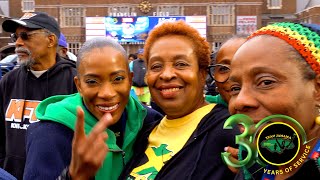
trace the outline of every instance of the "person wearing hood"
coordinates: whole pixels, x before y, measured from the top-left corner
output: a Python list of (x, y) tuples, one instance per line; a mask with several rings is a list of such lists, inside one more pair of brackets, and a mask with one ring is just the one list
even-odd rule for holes
[(126, 53), (123, 47), (114, 40), (106, 37), (97, 37), (89, 40), (85, 42), (79, 51), (77, 65), (78, 74), (74, 79), (78, 89), (79, 93), (68, 95), (60, 95), (51, 97), (41, 102), (36, 110), (36, 117), (41, 121), (30, 126), (27, 132), (27, 156), (24, 180), (62, 179), (69, 177), (76, 179), (117, 180), (124, 166), (134, 154), (133, 149), (133, 145), (139, 132), (145, 124), (151, 123), (162, 118), (162, 115), (154, 110), (143, 105), (137, 100), (131, 96), (129, 96), (132, 82), (132, 72), (130, 74)]
[(21, 67), (11, 71), (0, 80), (0, 166), (10, 173), (18, 179), (22, 179), (25, 165), (26, 154), (25, 149), (25, 134), (29, 125), (38, 121), (35, 115), (35, 110), (38, 104), (44, 99), (57, 94), (71, 94), (77, 92), (76, 86), (73, 81), (76, 71), (75, 64), (61, 58), (57, 53), (58, 40), (60, 35), (60, 29), (56, 20), (47, 14), (42, 12), (36, 12), (32, 13), (26, 13), (19, 19), (10, 19), (3, 22), (2, 27), (5, 32), (12, 32), (11, 37), (12, 41), (15, 42), (15, 52), (18, 56), (18, 62)]

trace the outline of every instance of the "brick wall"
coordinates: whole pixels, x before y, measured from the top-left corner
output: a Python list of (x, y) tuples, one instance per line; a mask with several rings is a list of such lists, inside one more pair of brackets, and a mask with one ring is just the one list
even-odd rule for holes
[[(262, 14), (286, 14), (295, 12), (296, 4), (294, 0), (283, 0), (283, 8), (280, 10), (269, 10), (266, 6), (267, 0), (149, 0), (153, 7), (151, 11), (147, 14), (140, 12), (136, 7), (137, 16), (152, 16), (154, 11), (156, 11), (156, 5), (169, 5), (171, 4), (184, 6), (184, 15), (192, 16), (193, 15), (207, 15), (207, 6), (214, 3), (223, 4), (235, 4), (235, 19), (237, 15), (244, 16), (257, 16), (257, 28), (260, 28), (262, 24)], [(43, 11), (48, 13), (56, 18), (61, 25), (60, 8), (69, 4), (72, 7), (80, 6), (85, 8), (85, 14), (87, 17), (98, 16), (108, 16), (108, 8), (110, 4), (115, 5), (115, 4), (131, 6), (136, 6), (143, 0), (116, 0), (118, 1), (110, 0), (59, 0), (35, 0), (36, 6), (36, 11)], [(207, 39), (210, 44), (217, 42), (221, 42), (236, 32), (236, 24), (229, 26), (207, 26)], [(68, 42), (78, 42), (83, 43), (85, 40), (85, 31), (84, 27), (69, 27), (67, 28), (63, 27), (61, 31), (65, 34)], [(10, 11), (10, 16), (15, 17), (19, 17), (23, 14), (21, 11), (21, 0), (9, 0), (10, 9), (15, 9)], [(137, 49), (144, 45), (125, 45), (126, 50), (130, 53), (135, 53)]]

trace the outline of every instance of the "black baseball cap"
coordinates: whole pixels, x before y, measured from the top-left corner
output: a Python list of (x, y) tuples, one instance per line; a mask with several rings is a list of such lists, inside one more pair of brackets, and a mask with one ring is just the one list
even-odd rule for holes
[(21, 26), (32, 29), (46, 29), (53, 33), (59, 38), (60, 36), (60, 28), (57, 22), (53, 17), (48, 15), (47, 13), (41, 12), (33, 12), (31, 13), (26, 13), (19, 19), (9, 19), (4, 21), (2, 25), (3, 30), (7, 32), (11, 32), (14, 33), (19, 26)]

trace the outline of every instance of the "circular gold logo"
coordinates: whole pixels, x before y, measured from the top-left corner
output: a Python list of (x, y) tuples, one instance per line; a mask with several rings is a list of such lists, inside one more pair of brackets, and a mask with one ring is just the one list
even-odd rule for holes
[(295, 129), (287, 123), (279, 122), (274, 122), (269, 124), (262, 128), (258, 135), (256, 143), (257, 148), (260, 160), (265, 163), (277, 166), (281, 166), (290, 163), (297, 156), (300, 149), (300, 140), (299, 135)]

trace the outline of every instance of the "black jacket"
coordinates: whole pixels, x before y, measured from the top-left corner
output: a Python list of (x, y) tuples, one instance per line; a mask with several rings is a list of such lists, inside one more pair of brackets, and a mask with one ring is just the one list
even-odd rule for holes
[[(235, 175), (228, 168), (222, 161), (221, 154), (226, 146), (231, 146), (236, 147), (234, 142), (236, 134), (240, 134), (236, 127), (235, 130), (224, 130), (223, 125), (225, 121), (229, 116), (228, 110), (222, 105), (216, 105), (202, 120), (183, 148), (164, 165), (157, 175), (155, 179), (190, 179), (199, 180), (204, 179), (217, 180), (221, 179), (222, 180), (233, 179)], [(147, 147), (149, 134), (159, 122), (150, 124), (143, 127), (137, 139), (135, 146), (135, 153), (130, 162), (126, 166), (122, 174), (119, 179), (126, 179), (130, 173), (138, 164), (142, 158)]]
[(35, 116), (34, 111), (39, 102), (44, 99), (53, 95), (65, 94), (69, 94), (77, 92), (73, 79), (76, 74), (75, 63), (74, 63), (61, 59), (57, 54), (56, 59), (56, 64), (45, 72), (37, 79), (30, 70), (25, 66), (12, 70), (3, 77), (0, 82), (0, 165), (7, 171), (19, 179), (22, 179), (25, 162), (25, 136), (26, 130), (30, 123), (34, 123), (38, 121)]

